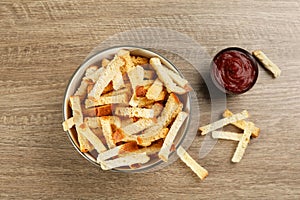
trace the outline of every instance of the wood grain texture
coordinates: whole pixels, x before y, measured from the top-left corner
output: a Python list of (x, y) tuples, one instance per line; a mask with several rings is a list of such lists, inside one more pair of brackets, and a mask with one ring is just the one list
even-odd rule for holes
[[(203, 1), (189, 0), (185, 2), (167, 0), (162, 2), (157, 0), (139, 2), (134, 0), (110, 1), (71, 1), (61, 0), (47, 1), (21, 0), (13, 1), (5, 0), (0, 2), (0, 128), (1, 132), (0, 149), (0, 199), (172, 199), (300, 199), (300, 133), (300, 106), (299, 102), (300, 94), (300, 5), (298, 0), (278, 1), (239, 1), (235, 0), (223, 1)], [(95, 46), (113, 34), (139, 27), (161, 27), (176, 30), (193, 38), (204, 46), (211, 55), (228, 46), (240, 46), (248, 50), (261, 49), (282, 69), (282, 75), (276, 80), (261, 67), (258, 81), (254, 88), (245, 94), (227, 98), (227, 105), (234, 113), (248, 108), (252, 119), (261, 129), (260, 137), (251, 141), (240, 164), (231, 164), (230, 160), (237, 143), (228, 141), (219, 141), (210, 154), (203, 159), (199, 160), (199, 151), (203, 137), (197, 136), (188, 152), (210, 172), (208, 178), (201, 182), (180, 160), (159, 171), (149, 173), (127, 174), (100, 171), (85, 160), (75, 151), (61, 127), (63, 95), (69, 79), (78, 66)], [(210, 101), (203, 82), (194, 77), (191, 69), (182, 67), (182, 71), (196, 86), (202, 114), (200, 121), (202, 125), (210, 122)]]

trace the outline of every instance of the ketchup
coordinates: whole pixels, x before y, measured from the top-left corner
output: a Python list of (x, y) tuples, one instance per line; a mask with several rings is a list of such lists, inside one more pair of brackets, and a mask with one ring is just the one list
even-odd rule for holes
[(231, 47), (233, 48), (228, 48), (223, 50), (216, 55), (213, 60), (212, 65), (212, 70), (211, 72), (212, 78), (217, 86), (218, 87), (227, 93), (232, 94), (240, 94), (245, 92), (249, 90), (255, 83), (257, 79), (258, 73), (258, 69), (257, 64), (255, 60), (250, 53), (245, 50), (235, 47)]

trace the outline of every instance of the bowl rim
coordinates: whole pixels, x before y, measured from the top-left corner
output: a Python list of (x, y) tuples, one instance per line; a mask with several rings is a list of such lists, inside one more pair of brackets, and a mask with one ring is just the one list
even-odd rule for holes
[[(65, 113), (66, 108), (67, 110), (67, 103), (66, 105), (67, 99), (67, 94), (73, 80), (81, 68), (85, 66), (88, 62), (100, 54), (102, 54), (110, 50), (123, 48), (121, 49), (128, 49), (129, 51), (133, 50), (137, 50), (139, 49), (156, 55), (164, 60), (172, 66), (180, 76), (184, 78), (183, 74), (181, 72), (171, 61), (160, 54), (153, 51), (145, 48), (144, 47), (129, 45), (117, 45), (119, 46), (114, 46), (100, 50), (87, 57), (77, 68), (70, 77), (64, 93), (62, 108), (63, 121), (67, 120)], [(192, 109), (191, 102), (192, 100), (190, 92), (187, 92), (187, 98), (188, 100), (185, 105), (186, 107), (188, 102), (189, 110), (188, 117), (186, 120), (186, 125), (183, 131), (183, 133), (180, 140), (176, 146), (176, 150), (183, 142), (187, 134), (191, 121), (190, 117), (191, 117), (190, 113), (192, 113)], [(148, 166), (146, 166), (141, 169), (140, 168), (134, 169), (122, 170), (124, 169), (115, 169), (115, 168), (108, 171), (110, 171), (128, 173), (146, 172), (146, 171), (154, 168), (166, 162), (160, 159), (159, 160), (152, 164)], [(66, 133), (73, 146), (80, 155), (95, 166), (99, 167), (100, 169), (100, 164), (92, 160), (84, 153), (80, 151), (80, 150), (73, 140), (71, 136), (71, 134), (69, 130), (66, 131)], [(174, 156), (172, 155), (176, 152), (174, 151), (170, 153), (169, 157)]]
[[(240, 47), (236, 47), (234, 46), (232, 47), (228, 47), (221, 50), (214, 56), (212, 60), (210, 65), (211, 71), (211, 78), (217, 87), (217, 88), (226, 93), (231, 95), (235, 95), (242, 94), (248, 91), (254, 86), (257, 81), (259, 73), (258, 63), (257, 62), (250, 52)], [(252, 83), (247, 89), (242, 91), (243, 92), (233, 92), (229, 90), (227, 90), (220, 82), (215, 79), (214, 74), (212, 71), (215, 65), (215, 64), (214, 60), (223, 53), (227, 51), (234, 51), (232, 50), (236, 51), (241, 52), (247, 56), (249, 58), (256, 73)]]

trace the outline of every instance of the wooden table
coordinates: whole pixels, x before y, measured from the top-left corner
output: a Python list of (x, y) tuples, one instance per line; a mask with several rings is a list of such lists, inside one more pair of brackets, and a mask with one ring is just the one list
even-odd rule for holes
[[(300, 133), (300, 106), (299, 102), (300, 94), (300, 4), (297, 0), (281, 1), (213, 1), (215, 2), (190, 0), (185, 3), (178, 1), (155, 1), (139, 2), (131, 0), (117, 1), (32, 1), (7, 1), (0, 2), (0, 87), (0, 125), (1, 129), (0, 150), (0, 199), (165, 199), (300, 199)], [(197, 136), (188, 152), (209, 171), (209, 175), (203, 182), (187, 167), (179, 160), (160, 171), (132, 174), (101, 171), (89, 163), (76, 152), (61, 127), (62, 117), (62, 105), (65, 88), (72, 74), (90, 51), (98, 44), (114, 34), (140, 27), (159, 27), (178, 31), (194, 39), (205, 47), (211, 56), (221, 49), (230, 46), (239, 46), (249, 50), (262, 49), (282, 70), (282, 75), (275, 80), (265, 69), (260, 68), (259, 78), (253, 89), (243, 95), (227, 98), (227, 106), (236, 113), (248, 108), (252, 120), (262, 129), (259, 138), (252, 140), (242, 161), (238, 164), (232, 164), (230, 160), (236, 147), (236, 142), (219, 140), (212, 151), (203, 159), (199, 159), (199, 151), (203, 137)], [(202, 125), (210, 122), (210, 113), (208, 108), (203, 114), (200, 121)], [(209, 107), (209, 97), (199, 95), (199, 102)]]

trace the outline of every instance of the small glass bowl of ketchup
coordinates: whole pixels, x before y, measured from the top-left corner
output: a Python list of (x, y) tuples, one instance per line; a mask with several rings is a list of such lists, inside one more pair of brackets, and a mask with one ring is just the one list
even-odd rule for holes
[(228, 94), (240, 94), (244, 93), (253, 87), (256, 82), (258, 75), (258, 65), (254, 57), (247, 51), (243, 49), (236, 47), (230, 47), (220, 51), (220, 52), (216, 54), (211, 63), (211, 77), (216, 86), (222, 91)]

